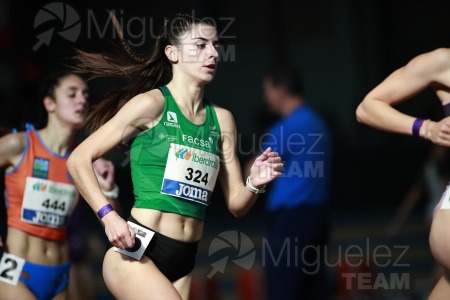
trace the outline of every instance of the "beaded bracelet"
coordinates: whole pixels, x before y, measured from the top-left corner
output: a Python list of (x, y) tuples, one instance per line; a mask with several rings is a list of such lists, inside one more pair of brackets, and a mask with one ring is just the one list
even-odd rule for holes
[(259, 189), (253, 186), (250, 180), (250, 176), (248, 176), (246, 182), (246, 186), (249, 191), (255, 194), (265, 193), (265, 189), (266, 185), (260, 188)]

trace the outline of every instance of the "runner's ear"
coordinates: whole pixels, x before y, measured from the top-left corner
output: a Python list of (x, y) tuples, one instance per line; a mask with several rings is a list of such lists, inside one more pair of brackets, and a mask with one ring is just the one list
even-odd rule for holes
[(54, 111), (56, 107), (56, 103), (51, 97), (47, 96), (46, 96), (43, 101), (44, 106), (47, 112), (49, 113), (54, 112)]

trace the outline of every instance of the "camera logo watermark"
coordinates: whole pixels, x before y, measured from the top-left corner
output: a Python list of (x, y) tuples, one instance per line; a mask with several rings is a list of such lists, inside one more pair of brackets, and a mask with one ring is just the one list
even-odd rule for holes
[(81, 24), (80, 17), (73, 7), (67, 4), (60, 2), (54, 2), (42, 7), (35, 16), (34, 25), (35, 30), (43, 24), (50, 24), (51, 27), (36, 35), (37, 41), (32, 50), (37, 51), (43, 44), (49, 46), (53, 37), (55, 32), (60, 36), (68, 41), (75, 42), (80, 35), (81, 29)]
[[(410, 247), (406, 245), (385, 245), (372, 242), (370, 238), (366, 238), (362, 244), (340, 245), (332, 247), (325, 245), (304, 245), (300, 243), (300, 239), (295, 237), (286, 237), (282, 244), (267, 238), (262, 238), (260, 247), (255, 247), (255, 243), (244, 232), (234, 231), (226, 231), (221, 233), (212, 240), (209, 249), (209, 258), (214, 261), (210, 264), (212, 269), (206, 277), (211, 278), (218, 273), (224, 273), (231, 256), (229, 251), (225, 253), (225, 249), (231, 249), (236, 253), (236, 258), (231, 259), (235, 265), (249, 271), (255, 264), (257, 251), (261, 251), (261, 263), (262, 267), (289, 269), (295, 269), (306, 276), (313, 276), (327, 268), (338, 270), (338, 279), (343, 285), (345, 290), (409, 290), (411, 278), (409, 270), (411, 266), (407, 261), (406, 257)], [(223, 256), (210, 257), (217, 253)]]
[[(120, 29), (123, 33), (125, 42), (133, 47), (139, 47), (144, 45), (150, 40), (155, 40), (160, 36), (162, 27), (164, 30), (164, 34), (177, 34), (179, 28), (174, 22), (177, 18), (173, 20), (171, 26), (162, 25), (158, 25), (164, 18), (160, 20), (151, 16), (134, 16), (126, 19), (124, 9), (113, 9), (109, 11), (110, 14), (105, 21), (96, 11), (90, 9), (83, 13), (79, 13), (71, 6), (62, 2), (54, 2), (43, 7), (37, 12), (34, 22), (34, 30), (40, 30), (36, 35), (37, 41), (33, 48), (34, 52), (38, 50), (44, 45), (49, 46), (55, 33), (68, 41), (75, 43), (81, 37), (81, 27), (83, 27), (84, 37), (89, 40), (96, 39), (114, 39), (121, 35), (113, 24), (117, 22)], [(208, 18), (199, 19), (217, 28), (217, 36), (220, 41), (236, 39), (236, 36), (230, 33), (231, 28), (235, 21), (234, 17), (220, 17), (216, 19)], [(216, 48), (218, 55), (218, 61), (225, 62), (232, 62), (236, 61), (236, 45), (228, 43), (225, 45), (220, 45)], [(188, 54), (186, 59), (195, 58), (196, 53)], [(197, 18), (194, 10), (190, 13), (193, 18)], [(41, 29), (44, 25), (48, 25), (45, 30)]]
[[(250, 270), (253, 266), (255, 261), (256, 255), (254, 244), (250, 238), (245, 234), (241, 232), (230, 230), (221, 233), (213, 239), (209, 247), (208, 255), (211, 256), (226, 249), (231, 249), (237, 254), (231, 260), (235, 265), (246, 270)], [(211, 263), (212, 269), (207, 276), (210, 279), (218, 273), (223, 274), (225, 270), (231, 255), (228, 253), (223, 257)]]

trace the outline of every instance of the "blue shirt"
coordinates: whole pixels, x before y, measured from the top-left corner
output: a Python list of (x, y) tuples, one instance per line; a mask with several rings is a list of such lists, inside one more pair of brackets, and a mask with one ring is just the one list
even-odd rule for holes
[(331, 173), (331, 135), (323, 119), (314, 111), (308, 106), (303, 104), (288, 116), (274, 125), (269, 132), (264, 135), (263, 140), (263, 150), (270, 146), (273, 150), (278, 152), (284, 163), (284, 167), (283, 174), (272, 183), (268, 196), (268, 211), (272, 212), (282, 208), (292, 208), (300, 205), (319, 206), (325, 205), (328, 199), (329, 193), (329, 180)]

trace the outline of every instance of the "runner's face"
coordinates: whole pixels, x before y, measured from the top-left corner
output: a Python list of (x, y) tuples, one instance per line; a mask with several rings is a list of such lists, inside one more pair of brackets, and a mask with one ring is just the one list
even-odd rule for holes
[(54, 111), (57, 118), (67, 123), (77, 126), (81, 124), (85, 118), (88, 105), (88, 89), (84, 80), (76, 75), (70, 75), (61, 79), (59, 86), (55, 90), (55, 109)]
[(203, 24), (200, 24), (195, 26), (189, 31), (182, 35), (180, 42), (180, 46), (177, 47), (178, 51), (178, 63), (179, 68), (183, 73), (187, 74), (203, 83), (211, 82), (216, 72), (218, 55), (217, 49), (219, 42), (216, 29), (212, 26)]

